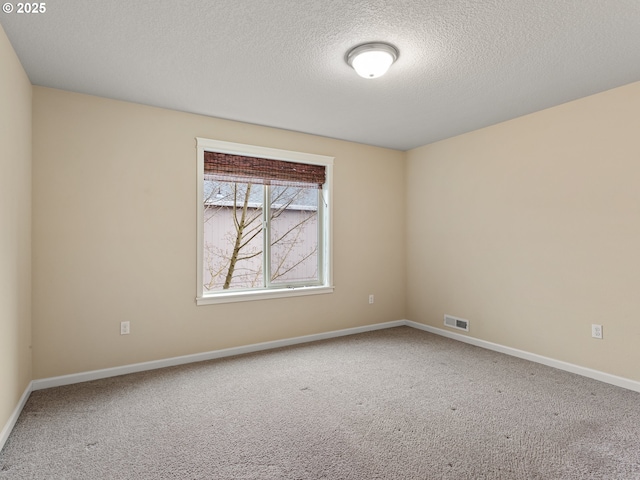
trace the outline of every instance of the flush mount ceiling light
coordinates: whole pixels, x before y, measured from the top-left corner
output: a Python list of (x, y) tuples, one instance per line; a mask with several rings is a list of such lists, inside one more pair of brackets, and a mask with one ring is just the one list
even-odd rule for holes
[(367, 43), (355, 47), (346, 53), (346, 61), (362, 78), (376, 78), (385, 74), (389, 68), (399, 56), (398, 50), (390, 44), (382, 43)]

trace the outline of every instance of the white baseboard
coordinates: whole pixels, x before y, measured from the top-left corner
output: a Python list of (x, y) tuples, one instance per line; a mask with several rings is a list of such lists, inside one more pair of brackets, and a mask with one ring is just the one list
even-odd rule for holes
[(33, 391), (37, 390), (72, 384), (139, 372), (174, 366), (261, 351), (344, 336), (406, 325), (404, 320), (389, 322), (345, 329), (297, 337), (230, 348), (146, 362), (67, 375), (33, 380)]
[(5, 444), (8, 439), (10, 434), (14, 427), (32, 391), (33, 387), (33, 382), (30, 382), (25, 390), (22, 395), (19, 401), (4, 427), (0, 433), (0, 452), (3, 449)]
[(563, 370), (634, 391), (640, 392), (640, 382), (613, 375), (498, 344), (408, 320), (399, 320), (388, 322), (273, 341), (171, 358), (61, 376), (34, 380), (28, 385), (8, 421), (0, 433), (0, 451), (3, 448), (29, 396), (32, 391), (139, 372), (203, 361), (261, 351), (372, 331), (401, 326), (407, 326), (491, 350)]
[(509, 347), (482, 340), (472, 337), (419, 323), (413, 321), (405, 320), (404, 324), (411, 327), (480, 347), (513, 356), (559, 369), (607, 383), (633, 391), (640, 392), (640, 382), (565, 362)]
[(400, 326), (407, 326), (498, 352), (549, 366), (631, 390), (640, 392), (640, 382), (528, 352), (449, 331), (408, 320), (398, 320), (383, 323), (345, 329), (297, 337), (230, 348), (171, 358), (61, 376), (34, 380), (30, 386), (32, 391), (127, 374), (209, 360), (284, 347), (294, 345)]

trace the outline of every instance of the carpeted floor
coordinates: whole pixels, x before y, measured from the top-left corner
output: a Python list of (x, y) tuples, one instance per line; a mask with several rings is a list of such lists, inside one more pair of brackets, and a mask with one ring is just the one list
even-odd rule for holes
[(640, 394), (613, 386), (406, 327), (401, 327), (276, 350), (33, 392), (0, 457), (0, 479), (330, 479), (397, 479), (402, 480), (425, 479), (640, 479)]

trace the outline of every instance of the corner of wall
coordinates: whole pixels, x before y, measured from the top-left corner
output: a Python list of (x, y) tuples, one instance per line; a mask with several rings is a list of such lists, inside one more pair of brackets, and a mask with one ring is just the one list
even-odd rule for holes
[(0, 386), (0, 432), (4, 435), (14, 418), (21, 401), (27, 397), (32, 376), (31, 323), (31, 247), (32, 189), (31, 185), (32, 163), (32, 86), (3, 29), (0, 26), (0, 104), (4, 105), (0, 113), (0, 211), (0, 264), (4, 265), (0, 272)]

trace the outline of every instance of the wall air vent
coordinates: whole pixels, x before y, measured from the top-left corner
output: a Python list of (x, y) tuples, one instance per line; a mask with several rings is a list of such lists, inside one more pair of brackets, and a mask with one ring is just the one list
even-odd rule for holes
[(444, 325), (449, 327), (458, 329), (463, 330), (469, 332), (469, 321), (464, 319), (459, 318), (449, 315), (444, 314)]

